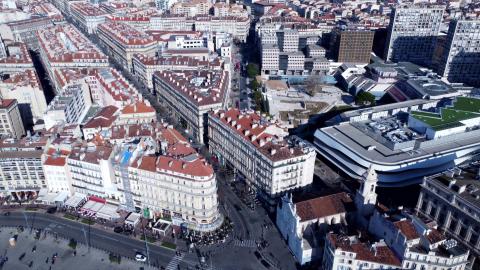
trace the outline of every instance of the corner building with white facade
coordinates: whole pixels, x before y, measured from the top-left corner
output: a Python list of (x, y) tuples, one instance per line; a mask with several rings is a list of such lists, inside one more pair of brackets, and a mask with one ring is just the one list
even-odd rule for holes
[(242, 112), (236, 109), (214, 111), (209, 114), (208, 125), (209, 151), (218, 157), (220, 161), (232, 167), (242, 175), (247, 183), (258, 192), (261, 198), (270, 203), (274, 203), (274, 199), (285, 193), (312, 184), (314, 166), (316, 154), (313, 148), (308, 146), (304, 141), (295, 142), (292, 138), (290, 141), (285, 140), (288, 132), (274, 124), (267, 121), (257, 114), (252, 112)]

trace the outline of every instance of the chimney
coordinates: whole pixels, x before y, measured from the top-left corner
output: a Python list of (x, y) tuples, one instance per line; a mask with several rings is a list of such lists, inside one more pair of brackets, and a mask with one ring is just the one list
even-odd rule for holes
[(273, 149), (273, 147), (270, 151), (270, 153), (272, 156), (276, 154), (276, 149)]
[(168, 166), (171, 167), (172, 167), (173, 163), (172, 159), (171, 161), (168, 162)]

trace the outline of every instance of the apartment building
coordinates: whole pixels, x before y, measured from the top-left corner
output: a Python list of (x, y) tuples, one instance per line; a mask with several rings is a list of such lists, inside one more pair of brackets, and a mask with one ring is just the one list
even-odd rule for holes
[(44, 170), (45, 176), (45, 180), (47, 191), (51, 193), (66, 192), (70, 195), (74, 194), (67, 164), (67, 158), (69, 154), (71, 149), (69, 144), (60, 143), (47, 149), (42, 158), (43, 162), (42, 166)]
[(69, 85), (64, 89), (60, 95), (55, 96), (48, 106), (43, 118), (45, 123), (45, 127), (47, 130), (56, 125), (63, 123), (67, 124), (80, 123), (90, 108), (92, 103), (88, 87), (85, 85)]
[(169, 14), (163, 14), (159, 16), (150, 16), (150, 30), (159, 31), (192, 31), (194, 28), (195, 21), (188, 17), (183, 15)]
[(56, 69), (54, 72), (55, 75), (54, 80), (58, 92), (59, 91), (69, 85), (84, 85), (90, 89), (91, 98), (94, 103), (103, 106), (108, 106), (112, 105), (121, 108), (135, 101), (143, 98), (136, 88), (132, 85), (114, 68), (95, 68), (73, 69), (64, 68), (66, 69)]
[(28, 69), (22, 72), (6, 73), (3, 74), (9, 76), (0, 81), (0, 94), (1, 98), (10, 99), (17, 99), (19, 109), (22, 116), (22, 120), (25, 125), (33, 124), (37, 120), (42, 118), (47, 106), (46, 99), (37, 74), (34, 69)]
[(325, 56), (314, 52), (316, 50), (308, 50), (311, 45), (313, 49), (320, 41), (320, 36), (316, 33), (302, 32), (295, 28), (285, 28), (281, 25), (277, 28), (270, 28), (269, 25), (276, 26), (273, 24), (263, 24), (257, 31), (260, 41), (261, 60), (262, 62), (261, 73), (264, 75), (300, 75), (319, 74), (324, 73), (329, 70), (330, 65)]
[(41, 156), (48, 144), (48, 137), (35, 135), (25, 137), (21, 139), (8, 138), (0, 140), (0, 190), (6, 195), (12, 195), (19, 199), (25, 199), (30, 194), (37, 192), (42, 188), (46, 187), (44, 172), (42, 166)]
[(195, 70), (208, 68), (214, 70), (220, 70), (222, 67), (222, 62), (218, 57), (213, 60), (200, 60), (192, 57), (184, 56), (163, 56), (159, 57), (140, 54), (135, 54), (132, 59), (133, 70), (133, 74), (138, 77), (141, 82), (149, 89), (153, 91), (153, 74), (158, 71), (169, 70)]
[(216, 179), (213, 169), (190, 145), (187, 139), (169, 125), (162, 123), (154, 122), (147, 124), (114, 124), (107, 128), (101, 130), (102, 138), (94, 135), (95, 139), (88, 143), (84, 142), (73, 144), (72, 150), (67, 159), (69, 173), (74, 191), (81, 194), (98, 196), (113, 204), (118, 205), (125, 209), (136, 209), (150, 212), (153, 217), (171, 218), (173, 224), (179, 226), (183, 225), (193, 230), (202, 231), (213, 231), (223, 223), (223, 217), (218, 210)]
[(438, 175), (426, 177), (421, 185), (421, 191), (417, 203), (416, 210), (419, 215), (433, 220), (437, 223), (439, 228), (445, 231), (445, 232), (471, 251), (472, 255), (480, 256), (480, 204), (479, 200), (480, 190), (480, 186), (478, 180), (480, 166), (476, 163), (468, 166), (454, 169)]
[(24, 20), (20, 20), (8, 23), (7, 24), (11, 31), (15, 41), (25, 43), (29, 49), (38, 50), (38, 40), (36, 35), (36, 31), (41, 29), (48, 28), (54, 25), (52, 21), (49, 17), (34, 17), (36, 18), (31, 18)]
[(437, 39), (443, 19), (443, 15), (445, 7), (441, 6), (423, 6), (412, 5), (408, 6), (400, 6), (393, 9), (390, 18), (390, 22), (388, 29), (387, 44), (385, 48), (385, 60), (395, 62), (412, 62), (420, 65), (429, 66), (431, 65)]
[(213, 5), (211, 1), (207, 0), (191, 0), (193, 1), (185, 2), (179, 2), (175, 3), (171, 6), (170, 11), (173, 14), (183, 15), (189, 17), (194, 17), (198, 15), (208, 15), (210, 10), (211, 9)]
[(72, 19), (76, 22), (81, 29), (89, 34), (95, 34), (98, 26), (99, 25), (105, 22), (106, 18), (107, 12), (87, 2), (75, 2), (70, 5)]
[(366, 240), (362, 239), (355, 235), (348, 236), (331, 233), (328, 233), (326, 237), (322, 266), (321, 268), (326, 270), (343, 269), (398, 269), (402, 267), (401, 262), (393, 251), (383, 242), (368, 243)]
[(19, 138), (25, 135), (25, 129), (22, 120), (17, 100), (13, 99), (0, 99), (0, 136), (4, 138), (6, 137), (11, 138)]
[(465, 83), (476, 87), (480, 87), (480, 51), (479, 47), (480, 43), (480, 20), (454, 20), (450, 22), (449, 29), (441, 58), (437, 72), (440, 75), (448, 79), (449, 82), (456, 83)]
[(243, 180), (256, 191), (260, 197), (273, 204), (275, 203), (274, 199), (279, 197), (286, 192), (292, 191), (311, 184), (313, 179), (313, 170), (316, 154), (313, 148), (302, 141), (286, 140), (288, 132), (259, 115), (252, 112), (240, 112), (237, 108), (227, 110), (219, 110), (209, 113), (208, 122), (209, 151), (219, 159), (222, 164), (226, 164), (238, 172)]
[(194, 28), (196, 31), (209, 32), (223, 32), (232, 35), (234, 39), (238, 40), (241, 42), (246, 42), (249, 33), (250, 27), (250, 17), (236, 17), (232, 16), (226, 17), (202, 16), (196, 16), (194, 19)]
[(244, 9), (242, 5), (236, 4), (230, 4), (222, 2), (218, 2), (213, 5), (213, 15), (216, 17), (226, 17), (230, 16), (241, 17), (248, 17), (248, 11)]
[(115, 182), (116, 181), (113, 167), (113, 146), (107, 143), (98, 145), (93, 143), (82, 142), (73, 145), (70, 154), (68, 155), (67, 162), (73, 190), (76, 193), (87, 195), (93, 195), (107, 200), (107, 202), (118, 204), (121, 196), (121, 192), (118, 189)]
[(125, 24), (114, 22), (108, 22), (98, 26), (98, 36), (100, 41), (107, 49), (109, 53), (121, 66), (126, 67), (128, 71), (132, 71), (132, 59), (133, 55), (139, 53), (154, 56), (158, 49), (158, 42), (151, 36), (145, 33)]
[(355, 26), (346, 26), (344, 27), (337, 27), (332, 33), (330, 49), (331, 51), (331, 55), (336, 62), (360, 64), (369, 64), (372, 51), (374, 35), (373, 31)]
[(5, 49), (5, 57), (0, 58), (0, 72), (4, 72), (8, 73), (13, 72), (24, 72), (25, 70), (34, 69), (33, 62), (28, 51), (26, 44), (21, 42), (3, 42)]
[(224, 70), (217, 70), (204, 69), (200, 70), (167, 70), (155, 72), (153, 79), (154, 88), (159, 98), (159, 101), (166, 105), (174, 116), (178, 118), (196, 141), (203, 143), (206, 135), (205, 133), (207, 113), (212, 110), (220, 109), (226, 107), (226, 100), (229, 94), (230, 88), (230, 73)]
[(100, 50), (75, 28), (68, 24), (63, 25), (57, 25), (53, 27), (38, 30), (36, 34), (39, 42), (39, 49), (41, 61), (49, 75), (50, 79), (54, 82), (54, 68), (74, 68), (97, 67), (109, 67), (108, 58)]

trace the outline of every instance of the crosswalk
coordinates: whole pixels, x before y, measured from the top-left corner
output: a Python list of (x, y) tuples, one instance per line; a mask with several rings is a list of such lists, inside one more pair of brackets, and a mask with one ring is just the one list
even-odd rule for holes
[(183, 254), (179, 255), (175, 255), (171, 261), (169, 263), (166, 268), (166, 270), (178, 270), (178, 266), (181, 261), (185, 255)]
[(250, 240), (246, 240), (240, 241), (242, 240), (235, 239), (234, 241), (234, 245), (240, 247), (255, 248), (257, 246), (254, 240), (248, 239)]

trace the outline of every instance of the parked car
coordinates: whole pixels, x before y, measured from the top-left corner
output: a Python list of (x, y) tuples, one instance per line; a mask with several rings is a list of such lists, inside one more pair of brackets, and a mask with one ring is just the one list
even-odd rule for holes
[(123, 228), (119, 226), (118, 226), (114, 228), (114, 232), (117, 233), (122, 233), (123, 232)]

